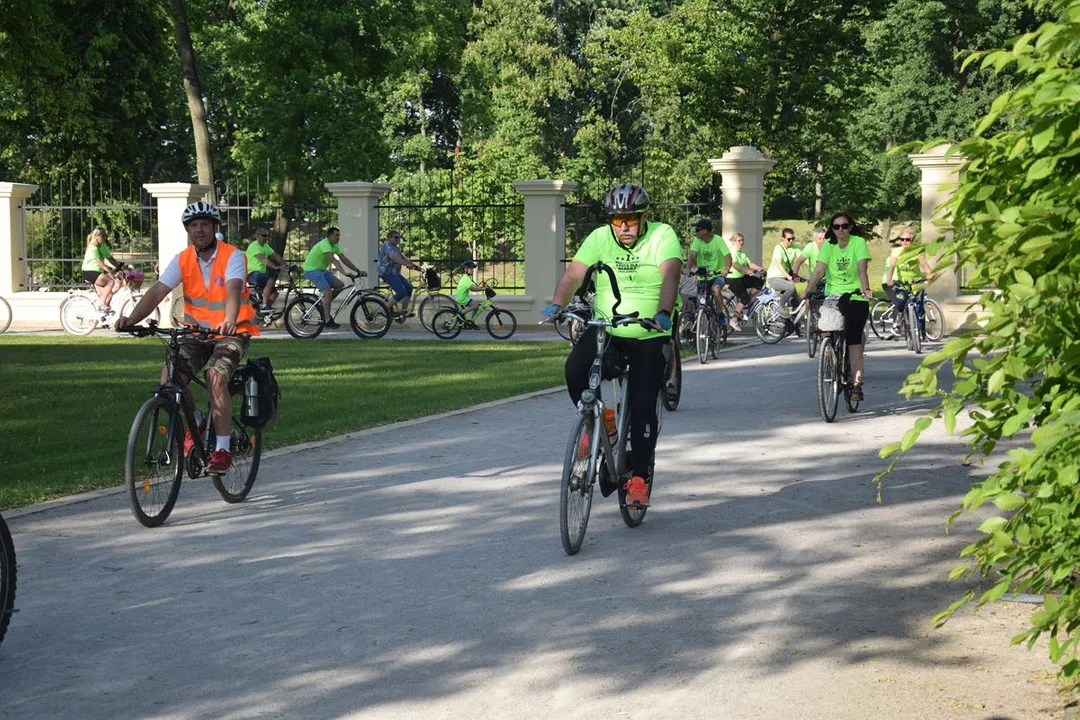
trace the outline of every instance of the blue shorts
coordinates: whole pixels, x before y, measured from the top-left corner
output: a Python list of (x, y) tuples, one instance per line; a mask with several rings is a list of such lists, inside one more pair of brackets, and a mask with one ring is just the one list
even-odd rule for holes
[(341, 285), (340, 281), (328, 270), (313, 270), (304, 272), (304, 276), (314, 284), (317, 289), (324, 290)]
[(260, 271), (253, 271), (247, 274), (247, 282), (256, 288), (261, 290), (269, 283), (269, 276), (266, 272)]
[(381, 278), (394, 293), (394, 301), (400, 301), (407, 297), (411, 296), (413, 292), (413, 285), (400, 274), (381, 276)]
[(710, 288), (712, 287), (723, 288), (727, 281), (725, 276), (721, 275), (715, 275), (710, 281)]

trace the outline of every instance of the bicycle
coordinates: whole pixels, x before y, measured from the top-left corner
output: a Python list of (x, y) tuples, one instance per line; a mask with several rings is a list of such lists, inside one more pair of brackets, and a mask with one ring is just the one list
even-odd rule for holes
[(424, 276), (423, 289), (417, 294), (424, 294), (425, 296), (416, 307), (417, 316), (423, 328), (429, 332), (433, 332), (432, 322), (436, 314), (443, 309), (452, 309), (456, 306), (456, 302), (452, 296), (441, 291), (443, 287), (441, 276), (432, 266), (424, 264), (420, 266)]
[[(62, 301), (59, 308), (61, 325), (68, 334), (83, 336), (90, 334), (100, 327), (108, 327), (118, 316), (129, 316), (142, 297), (141, 287), (143, 280), (143, 274), (125, 270), (123, 285), (114, 294), (107, 308), (101, 308), (95, 289), (82, 289), (70, 290), (67, 298)], [(156, 323), (160, 321), (160, 308), (155, 307), (143, 322), (145, 324), (152, 321)]]
[(820, 333), (817, 329), (817, 315), (820, 301), (825, 296), (819, 292), (811, 293), (811, 303), (800, 303), (792, 316), (785, 318), (781, 311), (781, 297), (768, 288), (755, 298), (752, 318), (755, 334), (764, 344), (774, 344), (794, 333), (802, 329), (807, 336), (809, 357), (814, 358), (820, 339)]
[[(553, 323), (558, 334), (573, 345), (579, 340), (585, 329), (577, 320), (566, 320), (559, 317)], [(595, 293), (590, 292), (583, 296), (575, 295), (567, 306), (567, 310), (572, 313), (577, 313), (591, 317), (593, 304), (595, 300)]]
[[(569, 555), (577, 554), (583, 541), (591, 511), (594, 489), (598, 482), (604, 498), (617, 491), (621, 518), (628, 527), (637, 527), (643, 521), (648, 508), (636, 505), (628, 505), (623, 485), (630, 479), (632, 450), (629, 446), (630, 404), (628, 378), (628, 359), (624, 354), (617, 357), (615, 363), (604, 363), (604, 356), (610, 337), (606, 329), (634, 324), (652, 329), (656, 327), (652, 320), (617, 314), (621, 299), (613, 269), (599, 261), (586, 271), (587, 280), (598, 270), (608, 274), (616, 301), (611, 319), (583, 315), (564, 310), (559, 314), (571, 315), (586, 327), (597, 327), (596, 353), (589, 372), (588, 387), (582, 394), (565, 452), (560, 492), (560, 534), (564, 551)], [(600, 396), (599, 389), (602, 380), (610, 380), (614, 391), (613, 405), (616, 409), (616, 430), (614, 439), (609, 436), (604, 410), (607, 406)], [(660, 431), (663, 406), (660, 392), (657, 399), (657, 436)], [(655, 462), (652, 458), (646, 483), (651, 496)]]
[(697, 355), (700, 364), (705, 365), (710, 358), (719, 359), (719, 348), (727, 344), (729, 330), (726, 315), (717, 313), (715, 308), (710, 286), (710, 274), (706, 268), (698, 268), (697, 273), (698, 281), (697, 309), (694, 316), (693, 331)]
[[(210, 474), (207, 469), (210, 454), (216, 445), (216, 435), (209, 406), (200, 421), (192, 395), (181, 385), (180, 338), (188, 336), (204, 339), (211, 337), (211, 333), (190, 327), (164, 328), (151, 324), (120, 329), (137, 337), (160, 336), (166, 347), (166, 379), (136, 413), (129, 433), (125, 458), (125, 482), (131, 509), (138, 522), (147, 527), (157, 527), (167, 519), (176, 502), (185, 468), (191, 480), (210, 476), (215, 489), (226, 503), (239, 503), (247, 497), (255, 481), (261, 458), (262, 446), (262, 429), (243, 425), (241, 411), (244, 395), (242, 370), (238, 367), (229, 381), (228, 389), (233, 402), (230, 447), (232, 465), (225, 474)], [(194, 440), (190, 448), (185, 448), (186, 429)], [(190, 380), (205, 389), (207, 384), (196, 376)]]
[[(331, 321), (336, 321), (337, 316), (347, 307), (352, 306), (349, 316), (349, 324), (354, 333), (364, 339), (379, 339), (387, 334), (392, 320), (392, 315), (388, 305), (382, 295), (366, 286), (367, 273), (363, 271), (349, 276), (353, 283), (337, 306), (331, 313)], [(321, 296), (308, 293), (302, 293), (288, 302), (284, 310), (284, 322), (286, 329), (291, 336), (298, 339), (313, 339), (321, 333), (325, 325)]]
[[(895, 303), (880, 298), (871, 308), (869, 320), (873, 333), (881, 340), (892, 340), (902, 335), (907, 336), (902, 332), (898, 333), (897, 329), (903, 329), (904, 319), (897, 320)], [(924, 289), (917, 292), (921, 306), (923, 333), (928, 341), (940, 341), (944, 334), (944, 317), (942, 308), (936, 300), (926, 297)]]
[(518, 323), (512, 312), (495, 306), (493, 300), (496, 295), (494, 289), (484, 283), (485, 298), (467, 318), (465, 311), (455, 303), (455, 308), (441, 310), (433, 317), (432, 330), (437, 337), (447, 340), (455, 338), (465, 329), (478, 330), (475, 318), (486, 311), (485, 326), (490, 336), (496, 339), (507, 339), (513, 335)]
[(2, 642), (7, 630), (12, 615), (15, 611), (14, 603), (17, 581), (17, 568), (15, 551), (13, 541), (8, 527), (2, 516), (0, 516), (0, 642)]
[(839, 296), (828, 296), (822, 304), (819, 326), (823, 336), (817, 366), (817, 399), (822, 417), (826, 423), (834, 422), (839, 402), (839, 395), (843, 393), (848, 411), (853, 413), (858, 411), (860, 401), (853, 398), (854, 377), (851, 369), (843, 327), (844, 319), (838, 307)]
[(0, 334), (5, 333), (10, 326), (13, 318), (11, 306), (4, 297), (0, 297)]

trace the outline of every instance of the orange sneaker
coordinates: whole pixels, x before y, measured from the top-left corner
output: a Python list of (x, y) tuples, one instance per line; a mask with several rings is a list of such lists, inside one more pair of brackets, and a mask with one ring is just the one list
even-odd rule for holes
[(617, 435), (616, 416), (616, 412), (614, 408), (604, 408), (603, 412), (606, 425), (609, 435), (613, 436)]
[(628, 506), (649, 507), (649, 489), (644, 479), (638, 476), (634, 476), (622, 487), (626, 492), (626, 503)]

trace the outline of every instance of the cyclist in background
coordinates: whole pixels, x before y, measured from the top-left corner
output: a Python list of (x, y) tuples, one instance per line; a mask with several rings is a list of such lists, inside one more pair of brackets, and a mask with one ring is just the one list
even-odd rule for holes
[[(181, 218), (191, 244), (173, 259), (127, 317), (121, 316), (116, 323), (117, 330), (138, 324), (178, 285), (183, 284), (185, 324), (221, 334), (204, 341), (190, 336), (181, 338), (180, 358), (185, 385), (205, 366), (217, 449), (210, 456), (207, 469), (210, 474), (224, 474), (231, 466), (230, 441), (232, 418), (228, 382), (247, 349), (251, 337), (259, 334), (246, 283), (246, 258), (242, 251), (214, 237), (220, 225), (220, 212), (214, 205), (200, 201), (186, 207)], [(162, 383), (168, 382), (168, 370), (163, 368)], [(194, 441), (189, 428), (185, 446)]]
[(781, 239), (774, 249), (771, 261), (767, 271), (767, 283), (769, 287), (780, 292), (780, 313), (790, 327), (791, 308), (795, 299), (796, 291), (795, 283), (797, 276), (794, 271), (794, 263), (800, 252), (794, 248), (795, 234), (792, 228), (783, 228)]
[(115, 260), (110, 248), (105, 230), (101, 227), (95, 227), (87, 236), (85, 253), (81, 268), (83, 281), (93, 283), (101, 309), (105, 314), (114, 312), (110, 307), (111, 298), (120, 289), (122, 281), (119, 275), (121, 264)]
[(458, 269), (462, 274), (455, 289), (454, 298), (463, 315), (467, 309), (473, 308), (473, 312), (467, 316), (468, 322), (474, 324), (476, 315), (479, 311), (480, 307), (472, 297), (471, 293), (483, 290), (483, 286), (476, 284), (472, 276), (476, 263), (472, 260), (464, 260)]
[(725, 277), (732, 267), (732, 258), (727, 245), (720, 236), (713, 234), (713, 225), (709, 218), (702, 218), (694, 223), (695, 238), (691, 241), (687, 258), (686, 275), (693, 277), (699, 266), (706, 268), (709, 274), (708, 286), (713, 298), (716, 311), (719, 316), (724, 316), (724, 303), (722, 289), (726, 281)]
[(743, 310), (751, 303), (751, 291), (755, 294), (762, 287), (763, 281), (752, 274), (764, 270), (761, 266), (751, 261), (743, 249), (745, 241), (743, 233), (735, 232), (731, 237), (731, 269), (728, 275), (728, 285), (737, 300), (735, 311), (736, 317), (731, 319), (729, 323), (733, 331), (739, 331)]
[(807, 270), (806, 276), (812, 273), (816, 265), (817, 257), (824, 242), (826, 232), (826, 228), (816, 228), (813, 233), (813, 239), (804, 246), (795, 260), (792, 270), (794, 275), (801, 276), (801, 269), (805, 263)]
[(361, 271), (343, 254), (339, 243), (340, 231), (336, 226), (327, 229), (327, 235), (310, 249), (303, 265), (304, 275), (322, 292), (324, 327), (328, 329), (336, 329), (341, 326), (332, 319), (332, 301), (344, 288), (343, 284), (329, 269), (331, 264), (348, 277), (353, 277), (346, 268), (351, 268), (355, 274), (359, 275)]
[(284, 260), (269, 243), (269, 232), (267, 228), (259, 225), (245, 252), (248, 270), (247, 281), (254, 286), (261, 299), (262, 305), (267, 308), (272, 307), (278, 296), (275, 286), (274, 278), (270, 276), (270, 271), (279, 272), (284, 266)]
[[(628, 325), (607, 330), (612, 337), (607, 352), (625, 352), (629, 360), (630, 440), (632, 447), (632, 477), (624, 486), (628, 505), (644, 507), (649, 503), (649, 486), (646, 482), (655, 448), (658, 420), (656, 410), (657, 397), (664, 381), (665, 349), (670, 339), (671, 322), (681, 273), (682, 248), (675, 230), (668, 225), (647, 219), (649, 196), (643, 188), (632, 183), (623, 183), (611, 190), (604, 199), (603, 207), (611, 222), (594, 230), (584, 241), (554, 291), (552, 303), (541, 312), (546, 319), (556, 316), (579, 287), (589, 266), (601, 261), (613, 268), (621, 295), (620, 314), (638, 313), (639, 318), (652, 318), (653, 328)], [(588, 329), (569, 354), (565, 368), (567, 386), (572, 402), (576, 405), (588, 383), (588, 373), (594, 357), (597, 327)], [(598, 273), (595, 277), (596, 292), (594, 314), (612, 317), (615, 301), (610, 280), (606, 274)]]
[(844, 331), (854, 377), (852, 400), (863, 400), (863, 374), (864, 368), (863, 335), (869, 312), (869, 299), (874, 296), (867, 275), (870, 254), (866, 241), (861, 235), (861, 230), (848, 212), (838, 212), (833, 215), (829, 222), (827, 236), (828, 242), (823, 245), (817, 258), (817, 262), (803, 296), (804, 301), (824, 276), (826, 284), (826, 294), (840, 296), (839, 308), (844, 318)]
[[(887, 258), (883, 284), (890, 300), (896, 309), (895, 321), (898, 327), (902, 321), (904, 304), (907, 299), (895, 290), (895, 282), (899, 281), (911, 284), (923, 282), (931, 273), (930, 263), (923, 252), (914, 257), (908, 252), (915, 244), (914, 230), (906, 229), (900, 232), (897, 245)], [(919, 328), (920, 334), (925, 341), (925, 326)], [(902, 257), (906, 252), (909, 257)]]
[(412, 316), (411, 307), (413, 296), (413, 287), (410, 281), (401, 274), (401, 267), (405, 266), (414, 269), (419, 269), (418, 265), (404, 255), (400, 248), (402, 237), (399, 231), (392, 229), (378, 251), (378, 275), (394, 293), (393, 299), (390, 305), (391, 310), (400, 316), (407, 317)]

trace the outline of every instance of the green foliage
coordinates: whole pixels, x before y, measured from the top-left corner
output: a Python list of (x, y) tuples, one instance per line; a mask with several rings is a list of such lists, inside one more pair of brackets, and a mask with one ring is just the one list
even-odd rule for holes
[[(1076, 541), (1080, 506), (1080, 291), (1080, 77), (1080, 0), (1055, 0), (1038, 5), (1057, 18), (1014, 40), (1007, 49), (976, 53), (966, 61), (984, 69), (1009, 70), (1021, 78), (1019, 86), (998, 96), (974, 135), (954, 147), (967, 158), (959, 188), (946, 208), (956, 239), (942, 250), (973, 269), (973, 283), (999, 287), (981, 298), (989, 315), (982, 328), (951, 340), (942, 350), (927, 357), (905, 385), (904, 393), (938, 398), (937, 415), (951, 432), (965, 410), (973, 422), (962, 431), (972, 455), (987, 456), (1004, 441), (1012, 449), (990, 477), (973, 485), (957, 515), (991, 503), (1005, 515), (989, 518), (979, 529), (985, 536), (962, 553), (994, 585), (977, 600), (980, 605), (1010, 593), (1029, 592), (1045, 595), (1043, 607), (1031, 617), (1031, 627), (1014, 640), (1032, 645), (1044, 632), (1051, 637), (1050, 654), (1073, 684), (1080, 683), (1076, 649), (1080, 636), (1080, 588), (1075, 573), (1080, 561), (1080, 542)], [(906, 451), (930, 421), (923, 417), (899, 445), (883, 449), (884, 457)], [(956, 378), (949, 389), (937, 383), (938, 372), (947, 367)], [(942, 621), (963, 604), (964, 598), (940, 616)]]

